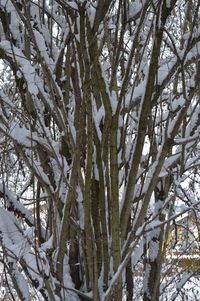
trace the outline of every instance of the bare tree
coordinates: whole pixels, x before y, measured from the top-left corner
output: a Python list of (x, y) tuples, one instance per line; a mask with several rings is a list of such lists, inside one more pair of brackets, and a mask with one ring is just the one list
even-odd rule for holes
[[(30, 300), (34, 294), (41, 300), (122, 300), (123, 290), (126, 294), (126, 300), (132, 300), (135, 293), (134, 282), (138, 275), (137, 266), (142, 264), (143, 278), (143, 301), (158, 300), (173, 279), (174, 275), (168, 274), (169, 283), (165, 282), (164, 266), (168, 237), (171, 225), (176, 223), (183, 214), (188, 215), (193, 213), (193, 219), (198, 227), (199, 193), (199, 127), (200, 121), (199, 106), (200, 84), (200, 18), (199, 1), (175, 0), (123, 0), (119, 1), (105, 0), (98, 1), (28, 0), (0, 0), (0, 55), (1, 63), (0, 119), (1, 169), (0, 196), (2, 200), (0, 210), (0, 229), (1, 257), (6, 285), (11, 297), (14, 291), (20, 300)], [(193, 270), (184, 280), (195, 274)], [(186, 283), (180, 280), (180, 288)], [(176, 210), (181, 203), (181, 211)]]

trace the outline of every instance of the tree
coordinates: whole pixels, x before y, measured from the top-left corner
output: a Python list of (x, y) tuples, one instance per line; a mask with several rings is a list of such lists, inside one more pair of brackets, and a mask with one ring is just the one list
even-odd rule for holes
[[(0, 226), (1, 258), (6, 286), (12, 296), (15, 292), (20, 300), (30, 300), (37, 293), (40, 300), (121, 300), (124, 288), (129, 301), (133, 298), (137, 264), (142, 264), (144, 272), (143, 301), (158, 300), (173, 277), (161, 287), (165, 254), (170, 227), (183, 214), (192, 213), (198, 227), (199, 193), (199, 129), (200, 61), (199, 48), (200, 38), (199, 1), (173, 0), (98, 1), (28, 0), (2, 0), (0, 6), (1, 33), (0, 56), (2, 63), (0, 100), (1, 170), (0, 196), (2, 200), (0, 210)], [(187, 273), (187, 280), (195, 273)], [(185, 282), (180, 280), (180, 291)], [(181, 201), (181, 211), (176, 210)]]

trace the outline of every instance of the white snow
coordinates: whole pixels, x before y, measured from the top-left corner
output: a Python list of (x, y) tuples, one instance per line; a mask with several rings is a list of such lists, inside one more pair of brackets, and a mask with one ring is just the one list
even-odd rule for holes
[(94, 22), (96, 13), (96, 9), (92, 6), (94, 5), (90, 5), (87, 10), (87, 12), (89, 19), (91, 27), (95, 26), (94, 25)]

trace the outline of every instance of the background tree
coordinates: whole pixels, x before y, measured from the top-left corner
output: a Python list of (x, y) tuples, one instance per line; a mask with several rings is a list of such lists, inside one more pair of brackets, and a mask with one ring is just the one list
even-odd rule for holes
[[(144, 277), (143, 300), (158, 300), (176, 278), (174, 273), (166, 273), (165, 254), (171, 223), (177, 224), (180, 215), (192, 213), (194, 223), (198, 226), (199, 145), (200, 43), (199, 1), (174, 0), (118, 1), (107, 0), (95, 1), (70, 1), (56, 0), (28, 1), (2, 0), (0, 4), (0, 57), (2, 61), (0, 101), (1, 176), (0, 193), (2, 200), (0, 210), (0, 228), (1, 258), (4, 274), (3, 278), (11, 296), (18, 295), (19, 300), (30, 300), (34, 294), (40, 300), (121, 300), (124, 288), (129, 301), (138, 292), (134, 286), (140, 264)], [(177, 295), (183, 286), (199, 269), (188, 268), (179, 283)], [(181, 211), (177, 211), (178, 204), (182, 204)]]

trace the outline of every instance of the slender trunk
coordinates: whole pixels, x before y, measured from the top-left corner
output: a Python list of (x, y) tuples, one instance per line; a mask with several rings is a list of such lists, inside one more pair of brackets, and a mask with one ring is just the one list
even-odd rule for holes
[[(132, 301), (133, 295), (133, 277), (132, 266), (132, 262), (131, 258), (130, 258), (126, 268), (126, 283), (127, 299), (125, 300), (130, 301)], [(131, 221), (131, 217), (130, 215), (129, 219), (127, 231), (127, 234), (131, 229), (131, 225), (132, 225)]]

